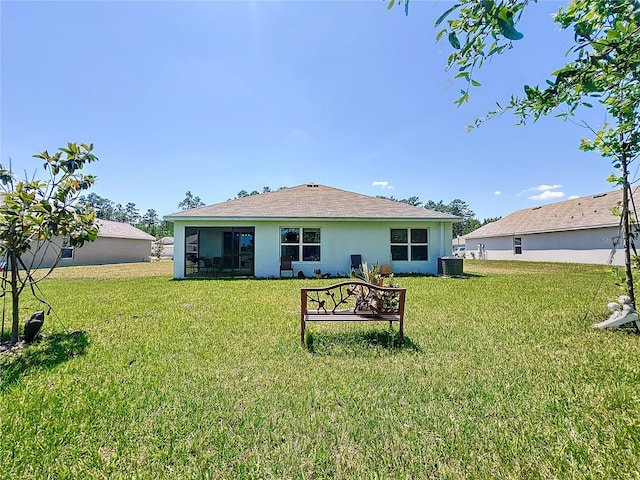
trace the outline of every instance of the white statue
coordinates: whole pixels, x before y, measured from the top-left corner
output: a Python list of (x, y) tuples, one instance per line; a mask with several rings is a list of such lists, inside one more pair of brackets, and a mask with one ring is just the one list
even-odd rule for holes
[(610, 328), (608, 329), (619, 327), (631, 322), (636, 322), (636, 327), (640, 328), (640, 318), (637, 311), (633, 307), (631, 303), (631, 297), (624, 295), (619, 297), (619, 303), (613, 302), (609, 303), (607, 307), (612, 313), (608, 319), (602, 322), (592, 325), (596, 328)]

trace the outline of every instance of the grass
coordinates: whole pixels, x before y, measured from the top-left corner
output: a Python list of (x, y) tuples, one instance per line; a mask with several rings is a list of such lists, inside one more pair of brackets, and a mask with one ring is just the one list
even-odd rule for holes
[[(42, 341), (15, 354), (0, 355), (0, 478), (274, 478), (278, 479), (363, 478), (638, 478), (640, 467), (640, 336), (626, 332), (603, 332), (590, 326), (607, 316), (606, 303), (619, 294), (604, 267), (571, 265), (466, 261), (469, 278), (400, 277), (397, 282), (408, 289), (404, 343), (381, 324), (311, 324), (312, 352), (299, 347), (299, 287), (330, 284), (332, 280), (171, 280), (170, 263), (60, 268), (41, 288), (56, 311), (46, 319)], [(24, 317), (39, 307), (37, 301), (24, 296)]]

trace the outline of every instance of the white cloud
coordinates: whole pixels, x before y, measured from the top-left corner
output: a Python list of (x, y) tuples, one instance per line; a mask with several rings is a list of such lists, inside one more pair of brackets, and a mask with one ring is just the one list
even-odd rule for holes
[(570, 200), (580, 198), (580, 197), (576, 195), (572, 195), (567, 198)]
[(545, 191), (539, 195), (536, 195), (528, 197), (531, 200), (545, 200), (561, 198), (561, 197), (565, 196), (565, 192), (551, 191)]
[[(558, 184), (550, 185), (542, 184), (537, 186), (536, 186), (525, 189), (519, 192), (518, 196), (522, 195), (526, 195), (535, 192), (543, 192), (539, 195), (535, 195), (535, 199), (553, 198), (557, 198), (565, 195), (562, 192), (561, 195), (557, 195), (558, 192), (551, 192), (552, 190), (556, 190), (563, 186)], [(529, 197), (530, 199), (534, 199), (534, 197)], [(555, 193), (556, 195), (548, 195)]]
[(383, 189), (393, 189), (394, 187), (389, 185), (389, 182), (387, 181), (373, 181), (372, 184), (372, 186), (376, 187), (380, 187)]
[(547, 185), (543, 184), (538, 186), (529, 188), (524, 191), (527, 192), (536, 191), (545, 192), (550, 190), (554, 190), (562, 187), (562, 185)]
[(498, 196), (502, 194), (502, 192), (500, 191), (495, 191), (494, 194), (496, 196)]

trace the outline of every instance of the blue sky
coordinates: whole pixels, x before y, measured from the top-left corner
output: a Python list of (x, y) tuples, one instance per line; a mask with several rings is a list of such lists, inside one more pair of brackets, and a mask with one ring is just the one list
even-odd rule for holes
[[(365, 194), (450, 202), (457, 197), (467, 202), (480, 218), (503, 216), (515, 210), (612, 189), (606, 178), (614, 170), (606, 158), (578, 151), (579, 138), (590, 135), (583, 127), (551, 117), (526, 126), (515, 126), (515, 118), (506, 114), (467, 134), (465, 126), (514, 93), (521, 93), (523, 83), (539, 84), (564, 63), (572, 37), (555, 26), (549, 17), (563, 2), (541, 0), (529, 7), (519, 28), (526, 36), (513, 50), (485, 65), (477, 77), (484, 85), (472, 91), (471, 102), (459, 108), (453, 104), (463, 85), (444, 69), (450, 49), (446, 41), (436, 44), (434, 21), (451, 3), (413, 0), (407, 17), (400, 6), (387, 12), (386, 1), (371, 1), (85, 2), (0, 2), (1, 60), (1, 163), (11, 158), (16, 171), (32, 173), (40, 164), (30, 156), (47, 148), (50, 152), (68, 141), (94, 143), (99, 161), (85, 169), (99, 178), (92, 191), (117, 203), (134, 202), (142, 213), (153, 207), (161, 216), (174, 212), (188, 189), (208, 204), (228, 200), (239, 192), (314, 182)], [(596, 110), (577, 117), (597, 127), (606, 117)]]

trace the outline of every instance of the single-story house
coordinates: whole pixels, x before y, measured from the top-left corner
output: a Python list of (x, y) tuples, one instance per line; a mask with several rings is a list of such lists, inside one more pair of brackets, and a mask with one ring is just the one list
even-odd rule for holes
[(458, 256), (465, 252), (466, 244), (466, 236), (464, 235), (458, 235), (458, 236), (452, 238), (452, 251), (453, 255)]
[(163, 251), (161, 255), (162, 258), (173, 258), (174, 252), (174, 241), (173, 237), (171, 237), (165, 236), (160, 239), (160, 241), (163, 245)]
[(322, 274), (349, 274), (352, 255), (358, 255), (370, 265), (376, 262), (390, 265), (396, 273), (437, 273), (437, 258), (451, 254), (452, 224), (461, 218), (452, 215), (316, 184), (304, 184), (298, 186), (173, 213), (163, 218), (174, 223), (174, 278), (181, 278), (206, 274), (233, 276), (280, 277), (281, 257), (291, 257), (294, 275), (313, 276), (318, 269)]
[(612, 255), (611, 264), (624, 265), (624, 253), (620, 227), (621, 217), (613, 214), (613, 210), (622, 200), (622, 190), (617, 190), (568, 200), (517, 211), (467, 234), (465, 239), (466, 247), (465, 258), (475, 257), (496, 260), (519, 260), (576, 263), (609, 264)]
[[(130, 224), (98, 219), (99, 230), (97, 239), (93, 242), (85, 242), (81, 248), (63, 247), (58, 267), (65, 266), (112, 264), (148, 261), (155, 238)], [(61, 248), (41, 248), (42, 259), (41, 267), (46, 268), (53, 265)], [(55, 240), (51, 243), (59, 246), (64, 244), (61, 240)]]

